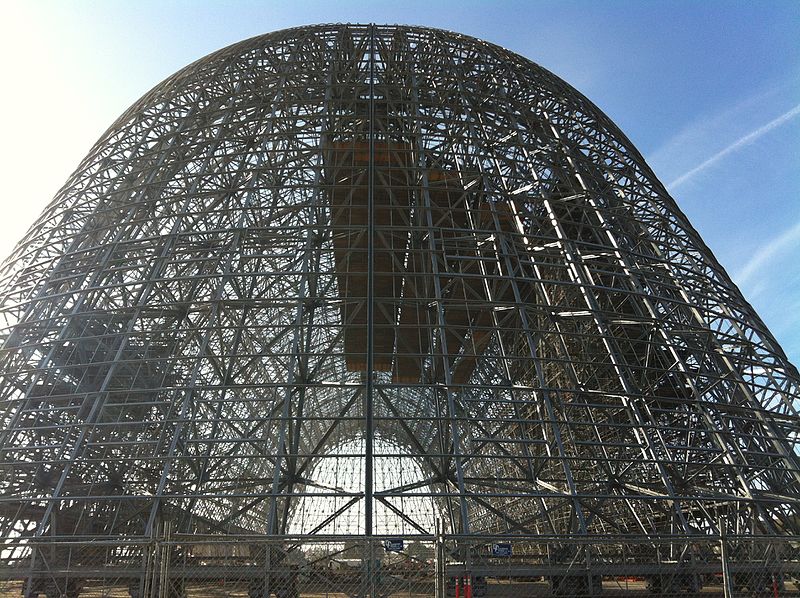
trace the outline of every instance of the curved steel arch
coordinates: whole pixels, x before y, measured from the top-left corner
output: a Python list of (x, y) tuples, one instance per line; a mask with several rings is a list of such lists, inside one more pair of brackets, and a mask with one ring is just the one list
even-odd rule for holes
[[(166, 519), (180, 532), (287, 535), (294, 507), (305, 496), (331, 496), (331, 504), (360, 503), (362, 534), (431, 534), (430, 517), (402, 517), (404, 501), (428, 496), (452, 534), (636, 535), (712, 533), (722, 517), (729, 529), (760, 534), (799, 534), (798, 372), (629, 141), (595, 106), (565, 82), (520, 56), (474, 38), (420, 27), (327, 25), (281, 31), (235, 44), (191, 64), (150, 91), (111, 126), (16, 248), (2, 269), (3, 339), (0, 393), (0, 536), (146, 538)], [(364, 438), (364, 481), (357, 492), (320, 487), (311, 473), (356, 438)], [(373, 477), (380, 459), (413, 460), (423, 477), (393, 485)], [(337, 519), (352, 514), (322, 513), (316, 534), (337, 534)]]

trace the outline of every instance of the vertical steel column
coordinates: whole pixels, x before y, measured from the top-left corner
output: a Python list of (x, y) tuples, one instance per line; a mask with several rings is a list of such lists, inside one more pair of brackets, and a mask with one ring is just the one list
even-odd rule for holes
[(372, 514), (374, 489), (373, 470), (373, 408), (374, 328), (373, 324), (374, 312), (374, 153), (374, 113), (374, 63), (375, 41), (374, 23), (369, 25), (369, 96), (368, 135), (369, 150), (368, 173), (368, 222), (367, 291), (367, 357), (365, 399), (365, 479), (364, 483), (365, 503), (365, 536), (373, 536), (373, 519)]
[[(420, 181), (419, 198), (423, 216), (420, 225), (426, 227), (436, 308), (437, 325), (434, 333), (439, 335), (444, 378), (445, 382), (444, 391), (446, 397), (452, 444), (453, 459), (455, 463), (456, 485), (458, 489), (459, 510), (461, 521), (461, 533), (469, 534), (469, 513), (466, 501), (467, 492), (464, 478), (461, 434), (459, 428), (459, 419), (456, 413), (456, 402), (453, 393), (453, 386), (450, 361), (445, 348), (447, 344), (445, 330), (447, 325), (444, 311), (443, 294), (436, 253), (435, 229), (432, 214), (433, 210), (433, 202), (430, 196), (430, 184), (427, 172), (426, 153), (421, 125), (422, 112), (420, 108), (419, 87), (417, 79), (412, 72), (412, 99), (414, 107), (414, 114), (418, 117), (414, 125), (414, 135), (417, 153), (415, 159), (420, 171)], [(452, 511), (448, 513), (451, 523), (451, 532), (455, 532), (457, 528)], [(434, 391), (438, 403), (439, 390), (437, 387)], [(450, 492), (448, 492), (447, 500), (450, 511)], [(437, 411), (437, 420), (442, 419), (442, 415)], [(435, 343), (431, 343), (432, 352)], [(448, 470), (443, 465), (442, 470)]]
[(368, 160), (367, 221), (367, 296), (366, 300), (367, 316), (367, 358), (365, 388), (365, 414), (364, 501), (365, 550), (366, 554), (365, 581), (365, 596), (374, 597), (375, 593), (373, 554), (373, 505), (374, 493), (373, 460), (374, 445), (373, 439), (374, 347), (374, 186), (375, 155), (374, 138), (375, 129), (374, 88), (375, 62), (374, 56), (375, 48), (375, 26), (373, 22), (369, 27), (369, 71), (368, 146), (369, 156)]

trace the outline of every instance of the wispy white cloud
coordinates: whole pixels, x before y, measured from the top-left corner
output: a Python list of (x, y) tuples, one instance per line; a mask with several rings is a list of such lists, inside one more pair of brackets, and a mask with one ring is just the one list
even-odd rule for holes
[(671, 189), (676, 188), (726, 157), (740, 149), (752, 143), (767, 133), (787, 123), (800, 114), (800, 104), (762, 126), (741, 137), (697, 166), (680, 175), (667, 185)]
[(716, 153), (729, 144), (729, 140), (735, 139), (748, 133), (760, 124), (764, 113), (777, 105), (800, 84), (800, 80), (788, 79), (761, 88), (722, 109), (718, 108), (707, 114), (698, 114), (681, 128), (676, 131), (658, 147), (647, 152), (647, 160), (661, 176), (668, 180), (672, 179), (694, 167), (708, 156)]
[(740, 286), (745, 284), (755, 275), (764, 269), (770, 261), (783, 251), (791, 248), (800, 242), (800, 221), (796, 224), (760, 247), (739, 271), (734, 278)]

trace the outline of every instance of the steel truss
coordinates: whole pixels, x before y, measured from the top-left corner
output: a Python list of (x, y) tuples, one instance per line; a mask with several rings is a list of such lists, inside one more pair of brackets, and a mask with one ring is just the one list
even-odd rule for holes
[(172, 534), (432, 537), (438, 516), (448, 534), (568, 537), (800, 534), (799, 373), (629, 141), (593, 104), (561, 80), (527, 60), (496, 46), (457, 34), (417, 27), (334, 25), (291, 29), (247, 40), (199, 60), (152, 89), (110, 127), (6, 261), (1, 273), (3, 338), (0, 398), (0, 533), (10, 547), (3, 556), (10, 569), (32, 567), (26, 545), (79, 537), (139, 541)]

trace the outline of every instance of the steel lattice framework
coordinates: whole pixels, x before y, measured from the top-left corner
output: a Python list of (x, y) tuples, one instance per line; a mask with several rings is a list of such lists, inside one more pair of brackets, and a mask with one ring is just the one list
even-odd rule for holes
[(6, 261), (1, 274), (3, 333), (0, 393), (0, 536), (7, 538), (147, 538), (168, 522), (176, 533), (299, 535), (429, 535), (439, 515), (448, 533), (464, 535), (654, 535), (715, 533), (721, 520), (731, 533), (800, 534), (799, 377), (780, 347), (629, 141), (590, 101), (552, 74), (512, 52), (466, 36), (418, 27), (327, 25), (286, 30), (235, 44), (188, 66), (150, 91), (111, 126)]

